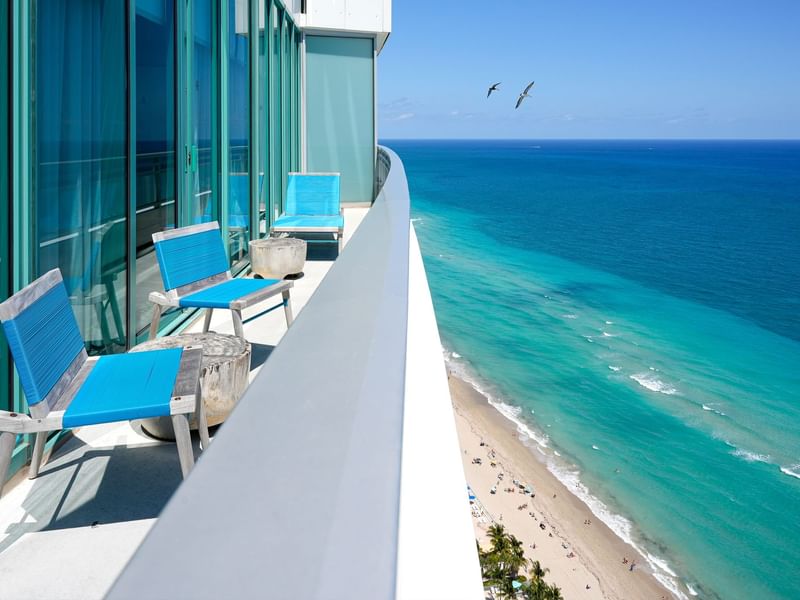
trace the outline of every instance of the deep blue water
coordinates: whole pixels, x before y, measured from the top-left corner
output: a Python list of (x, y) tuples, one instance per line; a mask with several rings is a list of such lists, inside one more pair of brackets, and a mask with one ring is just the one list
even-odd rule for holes
[(723, 598), (788, 598), (800, 596), (800, 269), (800, 142), (546, 141), (389, 141), (404, 161), (409, 180), (413, 213), (445, 346), (455, 354), (454, 361), (541, 445), (554, 472), (581, 494), (608, 523), (651, 555), (652, 568), (680, 593)]

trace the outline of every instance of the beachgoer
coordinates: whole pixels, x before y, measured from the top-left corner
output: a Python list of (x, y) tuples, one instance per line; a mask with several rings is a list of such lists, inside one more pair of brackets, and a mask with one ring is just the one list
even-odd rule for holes
[(632, 560), (629, 569), (631, 572), (633, 571), (636, 564), (635, 560)]

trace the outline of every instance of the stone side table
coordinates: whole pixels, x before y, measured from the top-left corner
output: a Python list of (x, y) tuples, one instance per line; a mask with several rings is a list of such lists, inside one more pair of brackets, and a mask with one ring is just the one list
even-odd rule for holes
[[(203, 354), (200, 377), (201, 394), (204, 403), (209, 427), (220, 424), (225, 420), (248, 386), (251, 357), (251, 345), (237, 336), (209, 332), (207, 333), (191, 333), (159, 338), (147, 341), (132, 348), (131, 352), (191, 346), (202, 346)], [(142, 420), (142, 426), (146, 432), (157, 438), (173, 440), (174, 435), (170, 417), (158, 417)], [(192, 429), (198, 428), (196, 420), (193, 416), (189, 421)]]
[(288, 275), (301, 273), (304, 267), (307, 253), (307, 241), (296, 238), (285, 237), (281, 238), (267, 238), (250, 241), (250, 247), (251, 269), (253, 273), (267, 279), (282, 279)]

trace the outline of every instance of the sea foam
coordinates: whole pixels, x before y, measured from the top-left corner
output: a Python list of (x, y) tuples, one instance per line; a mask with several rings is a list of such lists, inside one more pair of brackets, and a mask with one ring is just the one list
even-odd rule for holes
[(687, 596), (680, 590), (676, 574), (665, 560), (645, 550), (635, 543), (633, 533), (633, 525), (631, 521), (609, 509), (604, 502), (592, 494), (581, 480), (577, 470), (556, 463), (554, 458), (547, 463), (548, 468), (567, 489), (587, 505), (591, 512), (615, 533), (618, 537), (638, 551), (645, 559), (651, 568), (654, 576), (661, 584), (677, 597), (686, 600)]
[(701, 406), (704, 411), (712, 412), (718, 415), (722, 416), (726, 416), (726, 413), (721, 411), (714, 408), (710, 405), (702, 404)]
[(770, 460), (770, 455), (760, 454), (743, 449), (737, 448), (731, 452), (732, 455), (742, 459), (746, 462), (761, 462), (768, 463)]
[(574, 495), (586, 504), (590, 511), (620, 538), (640, 553), (651, 568), (655, 578), (675, 596), (683, 600), (688, 600), (688, 596), (681, 591), (676, 574), (665, 560), (649, 552), (634, 542), (632, 521), (614, 512), (601, 500), (592, 494), (580, 479), (579, 472), (576, 468), (563, 465), (560, 453), (549, 447), (549, 437), (536, 432), (520, 418), (523, 409), (506, 403), (496, 398), (486, 390), (477, 377), (473, 376), (467, 365), (453, 358), (454, 352), (444, 352), (445, 358), (450, 370), (484, 396), (493, 407), (516, 426), (518, 433), (536, 443), (536, 450), (545, 457), (548, 470)]
[(800, 479), (800, 464), (796, 464), (791, 467), (780, 467), (780, 471), (786, 475), (799, 479)]
[(650, 373), (640, 373), (636, 374), (630, 375), (630, 379), (636, 381), (639, 385), (651, 391), (669, 395), (673, 395), (679, 392), (677, 389), (657, 378)]

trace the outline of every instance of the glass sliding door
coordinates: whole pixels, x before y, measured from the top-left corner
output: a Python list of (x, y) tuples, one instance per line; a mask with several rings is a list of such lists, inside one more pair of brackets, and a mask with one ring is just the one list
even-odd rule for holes
[(228, 130), (228, 192), (227, 215), (229, 238), (229, 252), (231, 263), (234, 268), (247, 257), (250, 234), (250, 154), (249, 150), (250, 138), (249, 16), (249, 0), (229, 0), (228, 9), (228, 50), (227, 55), (228, 77), (228, 104), (227, 108)]
[(38, 276), (53, 268), (60, 268), (82, 333), (89, 350), (95, 353), (124, 351), (126, 342), (125, 308), (127, 304), (127, 120), (127, 34), (126, 3), (119, 0), (36, 0), (31, 3), (31, 90), (32, 188), (35, 246), (34, 267)]
[(218, 154), (216, 139), (216, 91), (214, 83), (216, 79), (215, 41), (217, 4), (215, 0), (194, 0), (191, 4), (191, 29), (188, 66), (186, 98), (188, 105), (188, 142), (191, 159), (186, 168), (188, 173), (187, 198), (189, 219), (186, 225), (219, 220), (219, 196), (217, 192)]
[(269, 143), (269, 80), (268, 27), (267, 12), (269, 5), (269, 0), (258, 0), (259, 19), (258, 46), (258, 81), (257, 85), (258, 101), (258, 154), (259, 190), (256, 207), (257, 227), (254, 233), (255, 238), (265, 237), (269, 230), (268, 214), (269, 198), (269, 185), (265, 179), (268, 173), (270, 152)]
[(285, 13), (282, 13), (281, 40), (281, 87), (280, 91), (281, 99), (281, 127), (282, 131), (281, 158), (282, 165), (280, 182), (281, 190), (282, 206), (285, 206), (285, 196), (287, 185), (287, 175), (290, 169), (290, 159), (291, 131), (290, 125), (291, 119), (291, 107), (289, 90), (290, 86), (290, 59), (288, 30), (289, 26)]
[(292, 171), (300, 171), (300, 152), (299, 117), (300, 113), (299, 96), (299, 48), (300, 32), (294, 25), (292, 28), (291, 49), (291, 62), (292, 82), (290, 92), (292, 96), (293, 115), (291, 123), (292, 131), (292, 158), (290, 167)]
[[(9, 295), (11, 249), (10, 230), (10, 192), (9, 161), (10, 157), (9, 114), (10, 109), (9, 96), (10, 85), (8, 79), (10, 74), (9, 17), (9, 6), (0, 6), (0, 301), (5, 300)], [(9, 381), (8, 347), (4, 336), (0, 333), (0, 410), (13, 411), (12, 394)]]
[(283, 24), (283, 12), (273, 3), (272, 20), (272, 45), (271, 95), (271, 150), (270, 154), (271, 162), (271, 169), (273, 220), (279, 216), (283, 209), (283, 194), (282, 133), (282, 100), (281, 96), (282, 60), (282, 47), (281, 32)]
[(374, 48), (372, 39), (306, 35), (306, 153), (308, 171), (341, 173), (341, 202), (357, 202), (367, 204), (373, 201), (375, 151), (374, 136)]
[(135, 46), (136, 134), (136, 327), (137, 333), (145, 331), (151, 321), (152, 308), (148, 300), (149, 293), (163, 288), (152, 241), (152, 234), (176, 226), (176, 192), (175, 39), (175, 0), (136, 0)]

